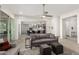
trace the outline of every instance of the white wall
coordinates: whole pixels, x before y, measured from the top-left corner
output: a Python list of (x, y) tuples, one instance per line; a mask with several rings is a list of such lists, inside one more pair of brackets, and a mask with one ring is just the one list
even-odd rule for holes
[(79, 9), (72, 11), (61, 15), (60, 20), (60, 38), (63, 38), (62, 34), (63, 36), (62, 29), (62, 19), (72, 16), (77, 15), (77, 43), (79, 43)]
[(51, 29), (51, 33), (55, 34), (57, 36), (61, 35), (60, 34), (60, 17), (58, 16), (53, 16), (52, 21), (51, 19), (51, 24), (49, 25), (53, 26), (53, 29)]
[[(71, 37), (71, 32), (73, 32), (77, 33), (77, 16), (76, 15), (74, 16), (63, 19), (63, 26), (62, 24), (63, 28), (63, 37), (67, 37), (65, 36), (68, 35)], [(70, 28), (73, 27), (73, 30)], [(75, 35), (76, 35), (76, 34), (75, 33)]]
[(46, 23), (46, 33), (51, 33), (52, 28), (50, 27), (54, 27), (52, 25), (52, 21), (51, 23), (52, 19), (45, 19)]

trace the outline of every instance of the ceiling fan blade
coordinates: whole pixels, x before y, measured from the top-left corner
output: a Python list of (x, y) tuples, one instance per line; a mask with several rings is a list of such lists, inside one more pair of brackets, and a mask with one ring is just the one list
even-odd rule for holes
[(47, 17), (54, 17), (51, 15), (44, 15)]
[(43, 4), (43, 16), (50, 17), (52, 17), (52, 15), (48, 15), (48, 11), (45, 11), (45, 4)]
[(51, 15), (48, 15), (48, 11), (45, 10), (45, 4), (41, 5), (43, 6), (43, 14), (41, 15), (37, 15), (34, 17), (44, 19), (46, 18), (50, 18), (54, 16)]

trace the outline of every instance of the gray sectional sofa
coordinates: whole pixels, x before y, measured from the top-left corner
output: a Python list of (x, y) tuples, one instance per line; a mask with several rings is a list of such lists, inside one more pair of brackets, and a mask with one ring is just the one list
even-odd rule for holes
[(39, 46), (41, 44), (49, 44), (54, 42), (58, 42), (58, 36), (57, 38), (54, 34), (48, 33), (46, 34), (32, 34), (30, 35), (31, 39), (31, 47), (34, 46)]

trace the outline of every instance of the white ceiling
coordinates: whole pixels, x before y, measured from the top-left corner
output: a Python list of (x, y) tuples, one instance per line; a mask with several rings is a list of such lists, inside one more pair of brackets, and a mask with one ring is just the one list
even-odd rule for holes
[[(43, 8), (42, 4), (3, 4), (2, 7), (7, 9), (14, 14), (18, 14), (17, 15), (21, 14), (25, 15), (30, 16), (42, 15), (42, 12)], [(58, 15), (71, 11), (79, 8), (79, 4), (46, 4), (46, 9), (49, 13), (47, 14), (54, 15)]]

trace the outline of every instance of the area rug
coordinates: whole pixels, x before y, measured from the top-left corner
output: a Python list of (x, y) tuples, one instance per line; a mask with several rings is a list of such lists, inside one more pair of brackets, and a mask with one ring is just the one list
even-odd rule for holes
[[(25, 50), (24, 51), (20, 51), (20, 55), (40, 55), (40, 48), (38, 47), (33, 47), (32, 49), (30, 48), (25, 48)], [(79, 54), (65, 47), (64, 48), (64, 53), (58, 55), (79, 55)], [(52, 55), (55, 55), (55, 52), (54, 54), (52, 50)]]

